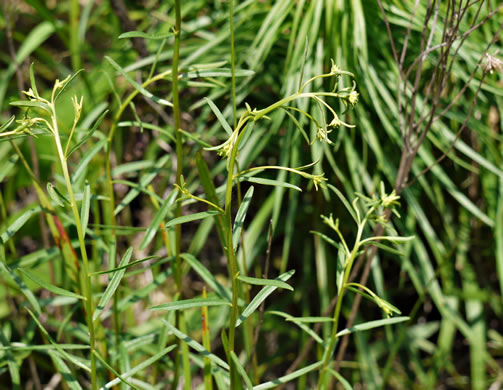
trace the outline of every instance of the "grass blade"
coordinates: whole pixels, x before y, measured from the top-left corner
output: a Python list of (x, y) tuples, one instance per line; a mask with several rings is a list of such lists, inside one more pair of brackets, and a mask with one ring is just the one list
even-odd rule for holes
[(200, 308), (206, 306), (220, 306), (224, 305), (231, 306), (229, 302), (225, 300), (216, 298), (192, 298), (194, 299), (181, 300), (155, 306), (150, 308), (150, 310), (155, 311), (164, 311), (183, 310), (191, 308)]
[[(121, 268), (121, 269), (114, 273), (112, 279), (108, 285), (95, 310), (93, 316), (93, 321), (97, 320), (107, 304), (113, 296), (120, 283), (121, 280), (126, 270), (125, 268)], [(118, 267), (123, 267), (128, 264), (130, 259), (132, 255), (133, 248), (131, 246), (126, 252), (120, 262)]]
[(43, 288), (57, 295), (84, 300), (87, 299), (83, 296), (72, 292), (58, 287), (38, 278), (38, 277), (26, 270), (19, 268), (20, 273), (21, 272), (32, 281)]

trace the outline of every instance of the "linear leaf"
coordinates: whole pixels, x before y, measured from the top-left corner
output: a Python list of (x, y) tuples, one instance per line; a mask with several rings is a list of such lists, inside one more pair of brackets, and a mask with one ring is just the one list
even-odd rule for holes
[(95, 122), (93, 126), (82, 139), (73, 146), (68, 153), (66, 157), (68, 158), (71, 154), (87, 141), (92, 136), (99, 126), (108, 112), (109, 112), (109, 110), (105, 110), (99, 117)]
[[(292, 322), (313, 338), (318, 343), (323, 345), (323, 339), (315, 332), (308, 326), (303, 323), (299, 322), (291, 321)], [(265, 313), (280, 316), (284, 318), (288, 321), (292, 320), (294, 317), (286, 313), (278, 311), (268, 311)]]
[(163, 222), (172, 205), (173, 205), (178, 193), (178, 190), (173, 190), (167, 198), (167, 199), (163, 201), (162, 205), (157, 212), (148, 228), (142, 241), (140, 245), (140, 250), (144, 250), (152, 240), (157, 232), (160, 226), (161, 222)]
[(40, 212), (41, 208), (39, 206), (35, 206), (27, 209), (18, 216), (5, 230), (0, 236), (0, 238), (4, 244), (11, 238), (12, 238), (17, 231), (22, 228), (27, 221), (34, 215)]
[(183, 310), (193, 308), (199, 308), (205, 306), (223, 306), (221, 305), (233, 306), (227, 301), (222, 299), (214, 298), (194, 298), (178, 301), (176, 301), (151, 307), (150, 310), (155, 311), (164, 310), (162, 311)]
[(350, 328), (347, 328), (337, 333), (337, 337), (339, 337), (352, 333), (360, 331), (369, 330), (374, 328), (398, 323), (408, 321), (410, 317), (404, 316), (396, 317), (378, 320), (371, 321), (361, 324), (356, 325)]
[(286, 289), (291, 291), (295, 290), (290, 285), (280, 280), (271, 279), (267, 279), (257, 278), (245, 276), (238, 276), (238, 279), (243, 282), (246, 283), (254, 285), (267, 286), (274, 286), (278, 288), (281, 288)]
[(89, 182), (86, 179), (85, 184), (84, 191), (81, 208), (81, 223), (82, 231), (84, 235), (87, 229), (89, 219), (90, 209), (90, 205), (91, 195)]
[(47, 353), (48, 353), (61, 376), (71, 390), (82, 390), (82, 388), (70, 369), (56, 351), (48, 350)]
[(315, 363), (293, 372), (289, 374), (271, 381), (258, 385), (253, 387), (253, 390), (264, 390), (274, 388), (281, 384), (286, 383), (292, 380), (302, 376), (320, 367), (324, 363), (321, 361), (316, 363)]
[[(265, 299), (278, 288), (275, 286), (266, 286), (256, 295), (250, 303), (245, 309), (240, 316), (236, 322), (236, 327), (238, 326), (256, 310)], [(277, 277), (276, 280), (283, 281), (289, 280), (296, 270), (291, 270), (284, 273)]]
[(359, 222), (353, 208), (349, 202), (342, 193), (341, 191), (340, 191), (334, 186), (330, 184), (327, 184), (327, 187), (331, 189), (338, 197), (341, 201), (347, 210), (350, 214), (354, 221), (358, 224)]
[[(113, 296), (126, 270), (127, 269), (123, 268), (114, 273), (114, 274), (104, 293), (99, 302), (93, 315), (93, 322), (97, 320), (107, 304)], [(133, 248), (131, 246), (126, 252), (120, 262), (119, 267), (127, 265), (132, 255)]]
[(222, 298), (231, 303), (231, 296), (229, 291), (217, 281), (213, 274), (201, 263), (191, 254), (182, 254), (181, 256), (199, 275), (208, 286), (212, 289)]
[(37, 315), (40, 315), (41, 309), (37, 299), (33, 294), (28, 288), (21, 278), (12, 271), (7, 264), (0, 260), (0, 274), (3, 274), (3, 278), (12, 280), (16, 284), (28, 301)]
[(118, 39), (135, 38), (140, 38), (154, 40), (160, 40), (168, 38), (173, 35), (172, 33), (162, 34), (149, 34), (144, 32), (138, 31), (128, 31), (130, 32), (123, 33), (119, 35)]
[(105, 59), (128, 81), (139, 93), (161, 105), (169, 106), (172, 107), (173, 105), (172, 103), (164, 99), (156, 97), (150, 92), (144, 88), (131, 78), (120, 65), (118, 65), (110, 56), (105, 56)]
[(246, 181), (259, 184), (272, 186), (277, 187), (282, 187), (296, 190), (300, 192), (302, 192), (301, 188), (295, 185), (285, 182), (277, 180), (254, 177), (246, 175), (243, 175), (238, 178), (239, 181)]
[(38, 278), (38, 277), (26, 270), (19, 268), (18, 270), (21, 272), (32, 281), (36, 284), (49, 291), (57, 295), (69, 297), (79, 299), (85, 300), (87, 299), (83, 296), (72, 292), (58, 287)]
[(167, 328), (178, 338), (186, 343), (191, 347), (202, 355), (208, 358), (218, 365), (226, 370), (230, 370), (228, 364), (220, 358), (207, 350), (200, 344), (187, 335), (176, 328), (167, 321), (163, 319), (161, 320)]
[(233, 229), (233, 246), (237, 251), (237, 248), (241, 234), (242, 229), (247, 212), (250, 205), (254, 190), (254, 186), (250, 186), (243, 199), (240, 206), (235, 218)]
[(210, 211), (196, 213), (175, 218), (167, 222), (165, 225), (166, 228), (173, 226), (206, 218), (217, 215), (218, 214), (222, 214), (218, 211), (214, 210), (208, 210)]
[(248, 390), (252, 390), (253, 389), (253, 385), (250, 379), (247, 374), (245, 369), (242, 365), (239, 359), (234, 351), (230, 351), (231, 358), (236, 366), (238, 373), (240, 374), (244, 381)]
[(226, 120), (221, 112), (211, 99), (204, 97), (205, 100), (211, 109), (226, 132), (229, 136), (232, 135), (232, 129), (228, 122)]

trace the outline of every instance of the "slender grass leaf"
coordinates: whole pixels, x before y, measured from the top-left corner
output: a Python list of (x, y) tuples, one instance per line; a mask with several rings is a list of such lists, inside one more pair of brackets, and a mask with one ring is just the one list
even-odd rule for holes
[(64, 349), (61, 348), (59, 344), (55, 342), (55, 341), (46, 330), (39, 321), (37, 317), (27, 308), (26, 309), (41, 331), (49, 341), (55, 348), (64, 358), (72, 363), (88, 372), (91, 372), (91, 369), (85, 364), (71, 355), (67, 353)]
[(92, 136), (98, 128), (101, 123), (106, 115), (109, 111), (110, 110), (105, 110), (99, 117), (95, 122), (93, 126), (82, 139), (73, 146), (70, 150), (66, 156), (67, 158), (90, 138), (92, 137)]
[[(127, 379), (147, 368), (151, 367), (154, 363), (176, 348), (176, 345), (171, 345), (149, 358), (144, 361), (133, 368), (122, 374), (122, 379)], [(120, 378), (115, 378), (100, 389), (101, 390), (109, 389), (115, 386), (120, 383)]]
[[(40, 345), (30, 345), (17, 342), (15, 342), (6, 347), (0, 347), (0, 350), (4, 350), (27, 351), (40, 351), (55, 350), (56, 348), (52, 345), (48, 344)], [(59, 347), (65, 350), (87, 350), (91, 347), (87, 345), (75, 344), (59, 344)]]
[(206, 306), (223, 306), (221, 305), (233, 306), (227, 301), (222, 299), (214, 298), (192, 298), (194, 299), (189, 299), (171, 302), (170, 303), (158, 305), (150, 308), (150, 310), (155, 311), (163, 310), (161, 311), (183, 310), (193, 308), (200, 308)]
[[(121, 269), (115, 272), (104, 293), (99, 302), (93, 315), (93, 322), (97, 320), (107, 304), (113, 296), (120, 283), (121, 280), (125, 272), (125, 268), (121, 268)], [(128, 264), (131, 258), (133, 249), (131, 246), (126, 252), (120, 262), (118, 267), (123, 267)]]
[(349, 202), (345, 197), (340, 190), (339, 190), (334, 186), (330, 184), (327, 184), (327, 187), (331, 189), (338, 197), (341, 201), (353, 219), (358, 225), (360, 223), (359, 222), (356, 214), (353, 208)]
[(28, 301), (32, 307), (35, 312), (39, 315), (41, 314), (41, 309), (38, 301), (31, 291), (28, 288), (21, 278), (14, 273), (3, 261), (0, 261), (0, 273), (3, 274), (3, 277), (8, 280), (12, 280), (16, 284)]
[[(2, 327), (0, 327), (0, 341), (3, 346), (2, 350), (4, 351), (3, 357), (2, 355), (2, 360), (7, 360), (7, 364), (11, 380), (12, 388), (13, 390), (17, 390), (21, 389), (20, 367), (14, 356), (11, 351), (8, 339), (6, 338)], [(5, 364), (3, 361), (1, 365)]]
[(24, 211), (19, 215), (12, 222), (4, 231), (0, 236), (0, 238), (4, 244), (11, 238), (13, 237), (18, 230), (22, 228), (27, 221), (34, 215), (39, 213), (42, 209), (38, 206), (28, 208), (28, 209)]
[(322, 366), (323, 362), (321, 361), (310, 365), (274, 380), (266, 382), (262, 384), (253, 387), (253, 390), (264, 390), (274, 388), (284, 383), (286, 383), (297, 378), (317, 369)]
[(236, 366), (238, 372), (244, 380), (246, 387), (248, 390), (252, 390), (253, 389), (253, 385), (250, 379), (247, 374), (245, 369), (242, 365), (239, 359), (234, 351), (230, 351), (231, 358)]
[(106, 55), (105, 58), (136, 90), (144, 96), (148, 98), (161, 105), (172, 107), (173, 105), (172, 103), (164, 99), (155, 96), (140, 85), (130, 77), (122, 67), (116, 63), (113, 59)]
[(496, 262), (498, 278), (500, 289), (501, 296), (503, 296), (503, 179), (499, 179), (499, 200), (495, 220), (495, 232), (494, 230), (496, 245)]
[[(231, 69), (223, 68), (219, 68), (221, 69), (205, 70), (191, 71), (181, 74), (181, 77), (190, 79), (195, 78), (204, 78), (223, 77), (227, 78), (232, 77), (232, 73)], [(235, 69), (235, 77), (252, 77), (255, 73), (254, 71), (245, 69)]]
[(89, 182), (86, 179), (85, 184), (84, 191), (81, 208), (81, 223), (82, 231), (85, 236), (87, 228), (89, 219), (91, 195)]
[(106, 139), (102, 139), (96, 143), (92, 148), (87, 151), (81, 159), (71, 178), (72, 183), (77, 183), (80, 179), (80, 178), (84, 173), (89, 163), (94, 156), (106, 145), (107, 141)]
[[(236, 323), (236, 328), (257, 309), (264, 300), (279, 287), (273, 286), (266, 286), (256, 295), (250, 303), (245, 309), (237, 320)], [(292, 277), (296, 270), (291, 270), (284, 273), (277, 277), (276, 280), (282, 281), (286, 281)]]
[(394, 324), (407, 321), (411, 318), (406, 316), (400, 316), (402, 317), (397, 317), (372, 321), (361, 324), (356, 325), (350, 328), (347, 328), (337, 333), (337, 337), (339, 337), (356, 332), (368, 330), (378, 327)]
[(175, 218), (167, 222), (165, 225), (166, 228), (173, 226), (206, 218), (217, 215), (218, 214), (222, 214), (218, 211), (214, 210), (208, 210), (210, 211), (196, 213)]
[(56, 102), (59, 97), (66, 89), (77, 76), (82, 72), (83, 72), (83, 69), (81, 69), (77, 71), (69, 77), (61, 82), (62, 84), (60, 88), (57, 91), (54, 98), (54, 102)]
[(20, 157), (16, 154), (8, 158), (8, 160), (0, 166), (0, 181), (1, 183), (4, 179), (6, 177), (10, 174), (11, 170), (15, 167), (19, 158)]
[(214, 275), (201, 263), (191, 254), (182, 254), (181, 256), (191, 267), (195, 271), (196, 271), (206, 284), (213, 290), (222, 298), (230, 302), (232, 301), (231, 295), (229, 291), (217, 281)]
[(310, 336), (318, 343), (322, 345), (324, 344), (324, 342), (322, 338), (308, 326), (301, 322), (299, 322), (293, 321), (294, 317), (286, 313), (278, 311), (268, 311), (265, 313), (280, 316), (284, 318), (288, 321), (292, 322), (300, 328)]
[[(134, 261), (123, 266), (117, 267), (107, 270), (90, 273), (89, 276), (93, 276), (106, 274), (115, 272), (123, 269), (127, 269), (131, 267), (149, 260), (156, 259), (160, 259), (160, 256), (149, 256), (144, 258)], [(159, 261), (159, 263), (164, 263), (165, 261), (163, 260), (171, 261), (175, 259), (175, 257), (173, 256)]]
[(48, 182), (47, 185), (47, 191), (49, 196), (57, 205), (61, 207), (65, 207), (65, 205), (70, 205), (71, 203), (61, 192), (57, 187), (52, 184), (52, 183)]
[(38, 108), (50, 113), (51, 111), (50, 107), (45, 103), (36, 101), (12, 101), (14, 102), (10, 102), (10, 105), (18, 107), (31, 108)]
[(274, 286), (278, 288), (281, 288), (286, 289), (291, 291), (295, 290), (290, 285), (280, 280), (271, 279), (267, 279), (257, 278), (245, 276), (238, 276), (238, 279), (243, 282), (246, 283), (254, 285), (267, 286)]
[(128, 192), (128, 193), (117, 207), (115, 208), (114, 213), (116, 215), (122, 210), (130, 203), (141, 193), (142, 189), (146, 190), (148, 185), (153, 181), (158, 174), (161, 169), (171, 157), (169, 154), (162, 156), (155, 164), (154, 167), (148, 169), (145, 174), (141, 176), (138, 184), (138, 188), (134, 188)]
[(327, 371), (335, 377), (342, 385), (345, 390), (353, 390), (353, 389), (349, 382), (340, 374), (336, 371), (330, 367), (327, 367)]
[(206, 350), (203, 346), (193, 339), (173, 326), (168, 322), (162, 318), (162, 321), (167, 328), (178, 338), (183, 341), (187, 344), (192, 348), (198, 352), (204, 357), (206, 357), (213, 361), (216, 364), (228, 371), (230, 366), (224, 361), (222, 359)]
[(205, 100), (209, 106), (228, 135), (231, 136), (233, 131), (232, 130), (231, 126), (229, 124), (226, 120), (221, 112), (211, 99), (204, 97)]
[(45, 289), (57, 295), (73, 298), (85, 300), (87, 299), (83, 296), (72, 292), (58, 287), (38, 278), (38, 277), (26, 270), (19, 268), (18, 270), (21, 272), (32, 281), (36, 284)]
[(71, 390), (82, 390), (82, 388), (72, 372), (57, 352), (50, 350), (47, 351), (58, 371), (65, 382)]
[(250, 186), (243, 199), (240, 206), (235, 218), (233, 229), (233, 247), (235, 251), (237, 248), (241, 234), (242, 229), (247, 212), (250, 205), (254, 190), (254, 186)]
[(301, 323), (309, 323), (330, 322), (334, 322), (333, 318), (329, 317), (328, 317), (327, 317), (307, 316), (309, 317), (296, 317), (288, 318), (287, 321), (289, 321)]
[(144, 32), (136, 31), (128, 31), (130, 32), (123, 33), (119, 35), (118, 39), (135, 38), (140, 38), (152, 40), (160, 40), (168, 38), (172, 36), (173, 35), (172, 33), (164, 34), (149, 34)]
[(295, 185), (286, 182), (270, 179), (269, 179), (254, 177), (246, 175), (241, 175), (243, 176), (239, 176), (238, 180), (241, 181), (246, 181), (259, 184), (272, 186), (277, 187), (282, 187), (296, 190), (300, 192), (302, 192), (301, 188)]
[(1, 133), (5, 130), (14, 122), (16, 118), (15, 115), (14, 115), (10, 117), (4, 124), (0, 126), (0, 133)]
[(174, 203), (178, 194), (178, 190), (174, 189), (167, 198), (167, 199), (163, 201), (162, 205), (155, 215), (145, 234), (145, 235), (140, 245), (140, 250), (144, 250), (152, 240), (159, 229), (161, 222), (163, 222), (167, 214), (170, 210)]
[(140, 389), (132, 384), (128, 381), (111, 366), (106, 362), (96, 350), (91, 351), (101, 363), (111, 372), (122, 382), (127, 385), (133, 388), (133, 389), (140, 390)]

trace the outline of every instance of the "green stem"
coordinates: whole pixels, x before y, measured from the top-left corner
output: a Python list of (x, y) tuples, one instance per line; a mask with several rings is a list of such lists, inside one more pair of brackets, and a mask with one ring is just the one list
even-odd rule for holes
[(87, 324), (89, 329), (90, 337), (91, 380), (91, 386), (92, 390), (96, 390), (98, 387), (97, 382), (95, 350), (96, 352), (96, 339), (94, 325), (92, 318), (92, 312), (93, 308), (91, 283), (89, 275), (89, 265), (87, 253), (85, 245), (85, 236), (82, 228), (79, 211), (76, 202), (70, 178), (67, 163), (60, 139), (54, 102), (53, 100), (51, 104), (52, 114), (52, 128), (54, 133), (54, 137), (64, 177), (68, 193), (70, 198), (71, 206), (76, 226), (83, 265), (81, 279), (81, 286), (82, 294), (86, 297), (85, 306)]
[(231, 46), (231, 64), (232, 84), (231, 88), (232, 94), (233, 116), (233, 122), (235, 128), (237, 124), (237, 116), (236, 93), (236, 85), (235, 66), (236, 60), (234, 39), (235, 41), (234, 24), (234, 4), (233, 0), (229, 0), (229, 20), (230, 24)]

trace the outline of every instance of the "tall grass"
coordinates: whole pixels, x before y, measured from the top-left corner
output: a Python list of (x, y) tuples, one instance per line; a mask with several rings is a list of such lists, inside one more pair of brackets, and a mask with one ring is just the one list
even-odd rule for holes
[(0, 389), (53, 386), (65, 388), (217, 389), (318, 388), (487, 388), (501, 380), (503, 265), (503, 174), (501, 138), (501, 7), (488, 2), (303, 1), (149, 2), (142, 9), (133, 2), (62, 1), (51, 4), (31, 0), (3, 8), (2, 24), (8, 27), (1, 36), (11, 49), (0, 58), (7, 65), (0, 73), (1, 128), (0, 133), (0, 343)]

